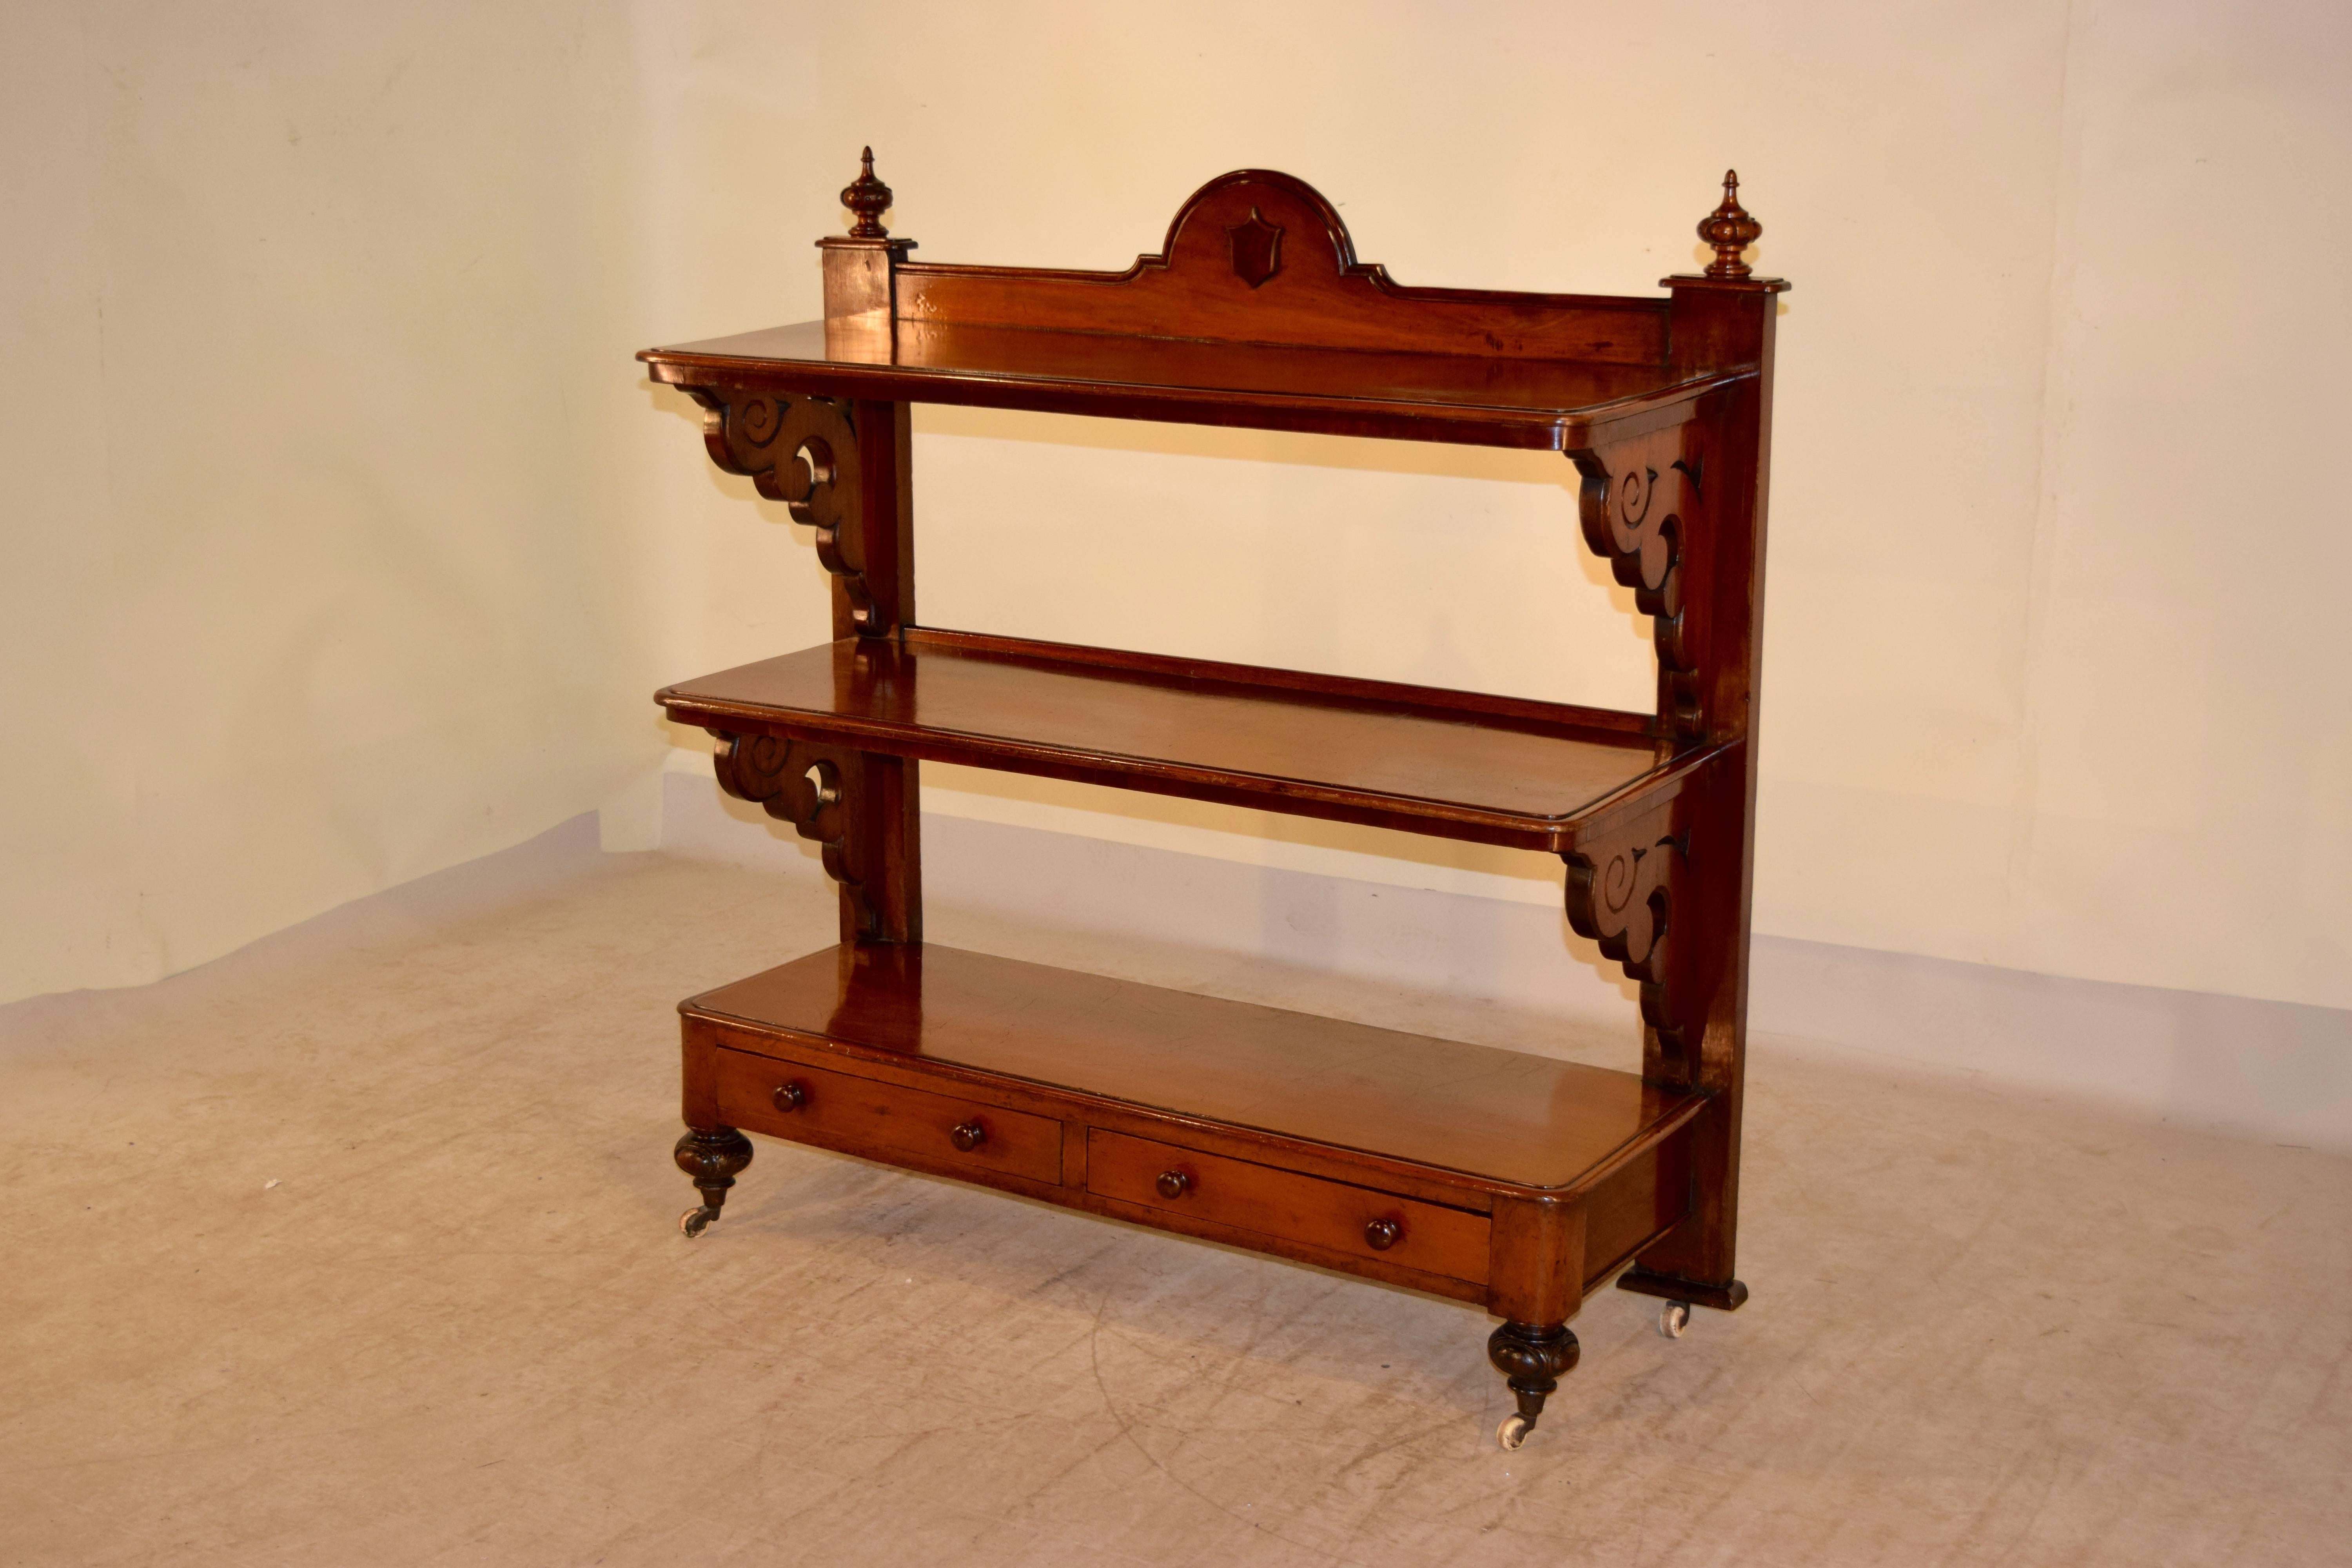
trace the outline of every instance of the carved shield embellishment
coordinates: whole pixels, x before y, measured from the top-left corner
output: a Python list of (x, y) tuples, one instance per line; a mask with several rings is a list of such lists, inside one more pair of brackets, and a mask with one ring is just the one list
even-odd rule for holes
[(1254, 205), (1245, 222), (1227, 227), (1234, 272), (1255, 289), (1280, 271), (1280, 243), (1285, 229), (1265, 220)]

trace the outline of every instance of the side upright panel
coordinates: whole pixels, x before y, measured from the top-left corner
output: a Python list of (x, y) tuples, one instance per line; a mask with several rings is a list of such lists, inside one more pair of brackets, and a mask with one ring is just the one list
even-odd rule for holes
[[(1737, 202), (1737, 175), (1726, 174), (1724, 201), (1698, 227), (1717, 255), (1705, 275), (1671, 278), (1670, 364), (1687, 375), (1753, 367), (1753, 374), (1708, 394), (1687, 426), (1630, 436), (1572, 455), (1584, 476), (1585, 531), (1658, 624), (1660, 724), (1678, 748), (1720, 746), (1719, 757), (1677, 801), (1666, 832), (1641, 847), (1657, 866), (1654, 954), (1644, 978), (1645, 1073), (1701, 1090), (1709, 1104), (1691, 1131), (1691, 1215), (1639, 1255), (1620, 1287), (1728, 1310), (1748, 1294), (1735, 1272), (1758, 746), (1758, 695), (1775, 322), (1783, 281), (1752, 277), (1742, 253), (1762, 230)], [(1671, 1029), (1654, 1006), (1653, 983), (1671, 1000)], [(1570, 910), (1579, 909), (1572, 861)]]
[[(834, 619), (835, 638), (856, 635), (898, 641), (915, 619), (915, 570), (913, 541), (910, 409), (907, 403), (862, 401), (852, 405), (861, 479), (857, 524), (868, 604), (865, 625), (835, 579)], [(919, 943), (922, 935), (919, 761), (869, 752), (864, 758), (865, 794), (860, 827), (866, 840), (870, 893), (876, 923), (867, 940)]]
[(1676, 353), (1694, 364), (1753, 363), (1759, 374), (1709, 397), (1693, 431), (1693, 525), (1688, 531), (1681, 648), (1685, 668), (1670, 678), (1662, 670), (1662, 705), (1672, 702), (1678, 731), (1730, 747), (1724, 761), (1687, 794), (1682, 823), (1683, 869), (1670, 962), (1680, 1013), (1696, 1035), (1679, 1053), (1691, 1082), (1709, 1098), (1708, 1108), (1694, 1129), (1692, 1216), (1647, 1250), (1619, 1281), (1622, 1288), (1725, 1309), (1739, 1306), (1748, 1292), (1735, 1273), (1758, 752), (1758, 697), (1775, 318), (1780, 281), (1748, 278), (1743, 264), (1735, 275), (1671, 279)]

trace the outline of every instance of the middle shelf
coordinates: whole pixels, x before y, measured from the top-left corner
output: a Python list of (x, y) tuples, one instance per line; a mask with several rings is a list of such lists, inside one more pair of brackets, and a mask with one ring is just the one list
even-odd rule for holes
[(1647, 714), (927, 628), (909, 628), (901, 639), (849, 638), (667, 687), (656, 698), (675, 721), (719, 732), (775, 734), (903, 756), (1074, 780), (1554, 853), (1568, 851), (1582, 826), (1622, 802), (1675, 787), (1713, 759), (1712, 751), (1670, 756)]

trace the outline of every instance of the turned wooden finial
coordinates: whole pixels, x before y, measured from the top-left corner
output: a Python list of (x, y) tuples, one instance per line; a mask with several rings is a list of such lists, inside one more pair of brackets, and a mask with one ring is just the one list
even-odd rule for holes
[(1697, 236), (1715, 249), (1717, 259), (1706, 268), (1705, 276), (1711, 279), (1747, 279), (1752, 270), (1742, 258), (1742, 252), (1760, 237), (1763, 226), (1741, 206), (1737, 196), (1738, 182), (1736, 171), (1727, 170), (1724, 179), (1724, 196), (1718, 206), (1697, 225)]
[(862, 171), (857, 179), (842, 191), (841, 199), (845, 206), (856, 215), (857, 221), (849, 230), (850, 237), (861, 239), (880, 239), (887, 237), (887, 231), (879, 221), (880, 215), (891, 205), (893, 193), (874, 173), (872, 150), (869, 145), (862, 153)]

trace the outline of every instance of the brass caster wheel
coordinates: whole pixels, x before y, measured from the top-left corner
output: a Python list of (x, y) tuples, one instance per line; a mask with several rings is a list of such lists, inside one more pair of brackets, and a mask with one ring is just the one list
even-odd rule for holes
[(1658, 1321), (1658, 1331), (1664, 1337), (1677, 1339), (1683, 1336), (1690, 1321), (1691, 1310), (1689, 1303), (1672, 1300), (1663, 1302)]
[(686, 1211), (680, 1217), (679, 1229), (688, 1239), (698, 1237), (719, 1215), (719, 1209), (709, 1205), (701, 1205)]
[(1515, 1412), (1503, 1418), (1496, 1430), (1496, 1439), (1499, 1447), (1506, 1451), (1516, 1451), (1525, 1443), (1533, 1425), (1523, 1415)]

